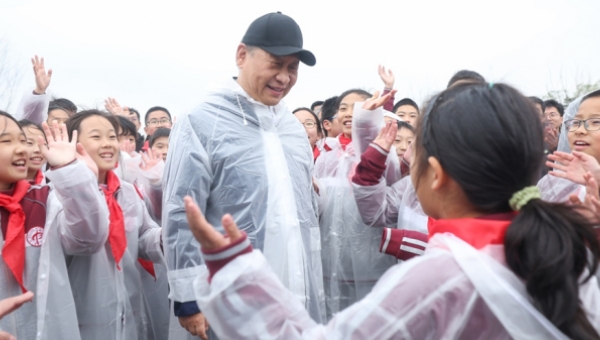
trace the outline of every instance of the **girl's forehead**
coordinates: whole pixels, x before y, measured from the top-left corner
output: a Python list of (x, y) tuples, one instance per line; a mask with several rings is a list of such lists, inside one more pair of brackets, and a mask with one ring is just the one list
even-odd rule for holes
[(2, 117), (1, 119), (0, 117), (0, 134), (11, 133), (22, 133), (22, 132), (18, 124), (12, 120), (6, 117)]
[(586, 100), (581, 103), (578, 109), (577, 113), (575, 117), (577, 118), (586, 117), (596, 116), (600, 117), (600, 97), (594, 97)]

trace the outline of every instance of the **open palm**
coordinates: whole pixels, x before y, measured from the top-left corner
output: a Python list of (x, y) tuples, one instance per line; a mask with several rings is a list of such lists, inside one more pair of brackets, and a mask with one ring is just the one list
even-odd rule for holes
[(45, 158), (52, 167), (58, 167), (63, 166), (75, 160), (77, 152), (76, 148), (77, 140), (77, 131), (73, 131), (73, 138), (69, 141), (67, 129), (65, 124), (58, 125), (55, 120), (51, 129), (45, 121), (42, 124), (47, 141), (47, 143), (45, 147), (43, 137), (39, 136), (38, 141), (42, 153)]
[(556, 177), (567, 179), (577, 184), (586, 185), (585, 173), (589, 172), (598, 182), (600, 179), (600, 165), (594, 157), (590, 155), (576, 151), (573, 151), (571, 154), (563, 152), (557, 151), (547, 157), (553, 162), (547, 161), (546, 165), (554, 169), (556, 171), (550, 171), (550, 174)]

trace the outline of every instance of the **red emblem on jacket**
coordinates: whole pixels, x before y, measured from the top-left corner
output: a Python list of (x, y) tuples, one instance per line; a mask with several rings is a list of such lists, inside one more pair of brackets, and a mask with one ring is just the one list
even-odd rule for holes
[(43, 237), (44, 229), (40, 227), (34, 227), (29, 230), (27, 234), (27, 242), (32, 246), (36, 247), (40, 247), (41, 246)]

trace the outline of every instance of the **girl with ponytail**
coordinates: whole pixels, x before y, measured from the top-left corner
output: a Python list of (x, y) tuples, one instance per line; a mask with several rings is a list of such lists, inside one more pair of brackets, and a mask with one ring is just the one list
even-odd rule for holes
[[(600, 247), (591, 223), (571, 206), (544, 202), (535, 184), (543, 161), (543, 131), (539, 117), (530, 101), (508, 85), (478, 84), (457, 85), (435, 96), (419, 123), (410, 175), (423, 210), (429, 216), (428, 231), (429, 242), (425, 254), (389, 269), (366, 297), (340, 312), (326, 325), (316, 325), (303, 308), (274, 276), (261, 252), (253, 252), (246, 235), (239, 231), (230, 215), (223, 217), (222, 223), (228, 238), (217, 232), (208, 224), (191, 198), (185, 200), (190, 227), (202, 247), (209, 273), (206, 280), (197, 280), (195, 286), (197, 302), (216, 334), (223, 338), (259, 338), (268, 334), (270, 338), (410, 339), (600, 339), (600, 290), (594, 273), (598, 266)], [(391, 146), (395, 136), (394, 126), (384, 128), (387, 143), (379, 147)]]

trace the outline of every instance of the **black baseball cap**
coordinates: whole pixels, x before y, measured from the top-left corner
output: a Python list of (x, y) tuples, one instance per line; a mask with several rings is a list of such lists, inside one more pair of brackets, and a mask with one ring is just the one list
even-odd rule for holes
[(266, 14), (260, 17), (251, 23), (242, 40), (244, 44), (258, 47), (275, 56), (285, 56), (297, 54), (300, 61), (309, 66), (314, 66), (316, 63), (316, 59), (312, 52), (303, 49), (303, 39), (301, 30), (297, 23), (290, 17), (285, 15), (280, 12)]

